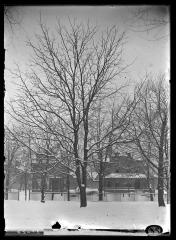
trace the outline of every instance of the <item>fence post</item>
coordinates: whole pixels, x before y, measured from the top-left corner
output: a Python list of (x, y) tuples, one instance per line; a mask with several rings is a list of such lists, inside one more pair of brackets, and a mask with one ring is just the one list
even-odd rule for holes
[(29, 202), (30, 200), (30, 188), (29, 190)]
[(19, 200), (19, 188), (18, 190), (18, 202)]

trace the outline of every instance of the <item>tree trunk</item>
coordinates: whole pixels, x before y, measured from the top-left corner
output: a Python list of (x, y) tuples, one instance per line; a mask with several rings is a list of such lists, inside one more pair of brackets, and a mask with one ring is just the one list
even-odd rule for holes
[(45, 200), (45, 192), (43, 188), (42, 187), (41, 194), (41, 202), (43, 202), (44, 204)]
[[(103, 201), (103, 177), (104, 173), (103, 162), (103, 155), (101, 150), (98, 151), (99, 168), (99, 175), (98, 173), (99, 177), (99, 189), (98, 187), (99, 195), (99, 201)], [(98, 146), (99, 150), (100, 148), (100, 143)], [(99, 138), (98, 139), (99, 141)]]
[(20, 178), (20, 192), (22, 190), (23, 184), (23, 173)]
[(163, 155), (164, 139), (164, 134), (166, 125), (167, 121), (166, 123), (166, 118), (165, 118), (162, 124), (161, 131), (160, 141), (159, 152), (159, 156), (158, 173), (158, 201), (159, 207), (161, 206), (165, 206), (164, 199), (164, 160)]
[(99, 173), (99, 201), (103, 201), (103, 177), (102, 173)]
[(82, 183), (80, 187), (80, 205), (81, 203), (80, 207), (86, 207), (87, 205), (87, 199), (86, 192), (87, 180), (87, 176), (86, 167), (84, 166), (82, 166)]
[(74, 155), (76, 163), (76, 169), (75, 173), (77, 178), (77, 181), (80, 192), (80, 207), (85, 207), (87, 206), (86, 191), (86, 170), (85, 166), (82, 166), (82, 177), (81, 175), (80, 168), (81, 164), (79, 158), (78, 151), (77, 146), (78, 148), (78, 135), (76, 131), (75, 130), (74, 136), (75, 140), (74, 138)]
[(67, 180), (67, 201), (70, 201), (70, 182), (69, 175), (69, 171), (68, 169)]
[(150, 201), (154, 201), (152, 188), (150, 187), (149, 186), (150, 199)]
[(159, 207), (161, 206), (165, 206), (164, 199), (164, 179), (163, 164), (163, 159), (161, 159), (159, 160), (158, 175), (158, 201)]
[(87, 205), (86, 190), (86, 185), (82, 182), (81, 184), (81, 176), (79, 167), (78, 165), (76, 172), (75, 172), (77, 177), (77, 181), (80, 193), (80, 207), (86, 207)]
[(81, 184), (80, 189), (80, 207), (86, 207), (87, 205), (86, 190), (86, 188), (84, 184)]
[(53, 184), (54, 185), (52, 180), (51, 184), (52, 188), (52, 195), (51, 196), (53, 201), (54, 197), (54, 188)]
[(167, 186), (167, 204), (169, 204), (170, 197), (169, 194), (170, 194), (169, 189), (169, 176), (167, 176), (167, 184), (166, 182)]
[(45, 203), (43, 202), (45, 202), (45, 176), (46, 175), (42, 174), (41, 179), (41, 202)]
[(9, 186), (9, 174), (6, 175), (6, 179), (5, 183), (6, 181), (5, 188), (5, 200), (8, 200), (8, 196)]
[(164, 206), (165, 206), (164, 200), (164, 196), (163, 183), (163, 178), (161, 176), (162, 173), (159, 171), (158, 172), (158, 201), (159, 207)]
[(88, 153), (87, 147), (88, 137), (88, 112), (89, 107), (87, 105), (87, 108), (85, 116), (83, 119), (84, 127), (84, 161), (82, 167), (81, 165), (82, 169), (82, 182), (80, 190), (80, 195), (81, 207), (86, 207), (87, 205), (87, 197), (86, 193), (87, 181), (87, 169)]
[(5, 200), (8, 200), (8, 187), (6, 185), (5, 194)]
[(149, 163), (147, 163), (147, 178), (148, 186), (150, 197), (150, 201), (154, 201), (152, 188), (150, 182), (150, 172)]
[(77, 181), (80, 193), (80, 207), (85, 207), (87, 206), (86, 191), (86, 185), (83, 183), (86, 177), (85, 175), (83, 178), (84, 173), (82, 173), (82, 178), (83, 182), (81, 182), (81, 175), (80, 170), (79, 161), (76, 161), (77, 167), (76, 171), (75, 172), (77, 179)]
[(27, 199), (27, 172), (25, 171), (24, 176), (24, 180), (25, 194), (25, 202)]
[(99, 177), (99, 201), (103, 201), (103, 164), (102, 159), (102, 155), (100, 152), (99, 157), (100, 162)]

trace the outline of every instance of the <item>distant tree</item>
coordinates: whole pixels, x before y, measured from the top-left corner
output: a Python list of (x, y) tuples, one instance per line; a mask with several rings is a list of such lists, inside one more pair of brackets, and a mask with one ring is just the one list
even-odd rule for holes
[[(165, 169), (165, 151), (164, 153), (166, 139), (168, 138), (168, 130), (169, 132), (168, 123), (169, 114), (168, 103), (168, 87), (164, 75), (160, 75), (157, 79), (154, 79), (150, 76), (146, 76), (145, 80), (142, 84), (142, 89), (138, 93), (140, 100), (133, 114), (133, 120), (131, 126), (128, 130), (128, 133), (136, 137), (135, 143), (138, 149), (142, 156), (150, 165), (153, 169), (157, 170), (158, 180), (158, 200), (159, 206), (165, 206), (163, 195), (164, 193), (164, 183), (166, 179), (164, 175)], [(149, 143), (150, 145), (150, 155), (149, 152)]]
[(17, 152), (19, 151), (21, 146), (20, 145), (13, 137), (10, 133), (7, 128), (5, 128), (4, 141), (4, 154), (5, 160), (4, 164), (5, 176), (5, 199), (8, 200), (8, 191), (10, 190), (11, 186), (14, 181), (14, 179), (16, 176), (17, 175), (16, 168), (18, 165), (18, 158), (17, 158), (19, 153)]
[[(24, 174), (24, 178), (28, 173), (30, 176), (32, 185), (32, 176), (36, 175), (38, 179), (40, 179), (41, 198), (41, 202), (45, 202), (46, 181), (48, 173), (53, 170), (57, 167), (59, 173), (67, 176), (75, 170), (71, 160), (73, 156), (69, 153), (65, 154), (67, 147), (65, 141), (63, 149), (62, 147), (63, 143), (61, 144), (55, 136), (55, 135), (48, 131), (47, 130), (47, 126), (44, 132), (42, 129), (30, 129), (22, 124), (21, 127), (20, 132), (16, 130), (10, 131), (12, 130), (8, 129), (11, 134), (16, 141), (22, 146), (26, 153), (25, 155), (23, 153), (23, 158), (25, 157), (26, 161), (25, 165), (23, 168)], [(33, 158), (35, 161), (36, 167), (33, 166)], [(49, 116), (45, 117), (48, 121)], [(70, 187), (67, 185), (68, 189)], [(18, 129), (17, 128), (12, 129)], [(26, 186), (25, 189), (26, 191)]]
[(103, 101), (99, 102), (95, 112), (95, 116), (91, 118), (92, 125), (90, 127), (91, 137), (89, 141), (91, 142), (90, 152), (89, 156), (93, 157), (92, 161), (94, 166), (95, 171), (98, 173), (99, 181), (99, 200), (102, 201), (103, 199), (103, 185), (104, 177), (106, 169), (106, 163), (109, 158), (112, 162), (112, 157), (114, 150), (114, 146), (117, 150), (118, 145), (126, 144), (134, 141), (134, 139), (130, 137), (124, 137), (127, 130), (130, 125), (131, 121), (131, 117), (136, 106), (138, 101), (136, 97), (131, 101), (129, 97), (125, 96), (126, 97), (114, 98), (112, 102), (111, 100), (108, 108), (107, 105), (103, 106)]

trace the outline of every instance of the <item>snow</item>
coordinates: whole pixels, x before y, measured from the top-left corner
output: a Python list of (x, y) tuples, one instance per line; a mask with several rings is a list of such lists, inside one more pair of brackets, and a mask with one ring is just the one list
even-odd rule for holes
[(69, 175), (76, 179), (76, 176), (74, 172), (70, 172)]
[(86, 192), (89, 193), (95, 192), (98, 193), (98, 189), (96, 188), (86, 188)]
[[(93, 193), (94, 192), (98, 193), (98, 189), (96, 188), (88, 188), (87, 186), (86, 191), (86, 193)], [(74, 193), (81, 191), (79, 189), (79, 187), (77, 187)], [(74, 190), (73, 189), (73, 191), (74, 191)], [(72, 193), (73, 193), (73, 192), (72, 191)]]
[(89, 175), (92, 180), (95, 180), (98, 174), (97, 172), (90, 172)]
[(74, 189), (70, 189), (69, 192), (72, 193), (76, 193), (76, 190)]
[(34, 230), (42, 231), (45, 229), (51, 229), (51, 226), (57, 221), (62, 225), (61, 229), (73, 228), (77, 228), (78, 225), (85, 229), (107, 228), (112, 229), (145, 229), (149, 225), (156, 224), (161, 226), (165, 232), (170, 230), (170, 205), (168, 204), (164, 207), (158, 207), (158, 202), (88, 202), (88, 206), (84, 208), (80, 208), (80, 203), (74, 201), (70, 202), (64, 201), (48, 201), (44, 203), (37, 201), (26, 201), (4, 200), (4, 212), (6, 227), (5, 226), (6, 231), (13, 230)]
[(146, 178), (146, 175), (144, 174), (128, 173), (112, 173), (108, 175), (104, 178)]

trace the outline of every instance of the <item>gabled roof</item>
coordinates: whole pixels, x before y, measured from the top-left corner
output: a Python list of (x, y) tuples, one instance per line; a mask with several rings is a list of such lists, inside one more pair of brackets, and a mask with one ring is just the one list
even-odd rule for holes
[(146, 178), (146, 175), (141, 173), (112, 173), (106, 176), (104, 177), (107, 178)]

